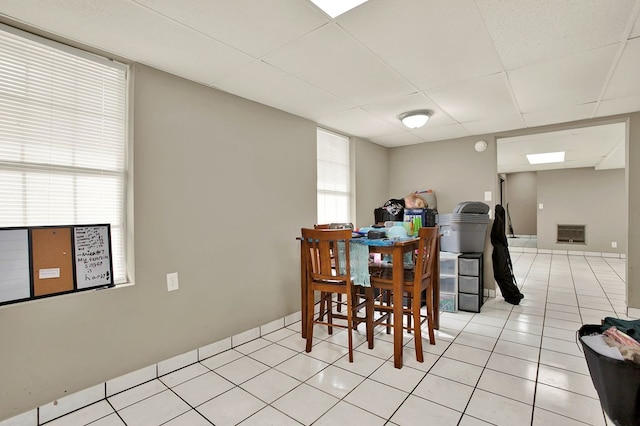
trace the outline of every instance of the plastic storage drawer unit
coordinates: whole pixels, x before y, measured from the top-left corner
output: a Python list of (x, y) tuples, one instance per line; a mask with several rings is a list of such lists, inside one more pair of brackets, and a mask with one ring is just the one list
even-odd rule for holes
[(459, 271), (458, 282), (458, 310), (474, 312), (479, 312), (483, 303), (484, 290), (483, 281), (483, 253), (462, 253), (458, 258)]
[(441, 252), (439, 253), (440, 261), (440, 273), (439, 277), (440, 285), (440, 311), (445, 312), (453, 312), (457, 311), (458, 295), (458, 253)]

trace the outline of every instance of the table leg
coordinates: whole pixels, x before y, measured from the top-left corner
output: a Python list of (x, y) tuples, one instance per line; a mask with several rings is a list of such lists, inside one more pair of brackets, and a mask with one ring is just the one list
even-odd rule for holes
[(437, 256), (434, 260), (433, 283), (432, 288), (433, 293), (432, 300), (433, 312), (431, 313), (433, 322), (434, 329), (439, 330), (439, 318), (440, 314), (439, 310), (440, 300), (440, 262), (439, 258), (440, 252), (440, 235), (436, 239), (436, 252)]
[(394, 364), (395, 368), (402, 368), (403, 364), (402, 348), (403, 336), (403, 282), (404, 278), (403, 251), (400, 246), (394, 246), (393, 251), (393, 270), (392, 274), (393, 280), (393, 313), (394, 335)]
[(302, 338), (306, 338), (306, 315), (307, 311), (306, 307), (307, 303), (307, 288), (306, 281), (307, 277), (306, 268), (306, 264), (303, 251), (302, 250), (302, 243), (301, 245), (300, 255), (301, 275), (301, 332)]

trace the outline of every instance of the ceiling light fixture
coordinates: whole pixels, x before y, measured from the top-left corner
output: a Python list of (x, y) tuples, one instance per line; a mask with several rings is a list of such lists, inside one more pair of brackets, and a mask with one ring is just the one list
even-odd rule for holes
[(409, 128), (416, 129), (424, 126), (431, 116), (433, 112), (429, 110), (418, 110), (416, 111), (412, 111), (401, 114), (399, 118), (405, 126)]
[(333, 19), (340, 15), (354, 8), (367, 1), (368, 0), (311, 0), (314, 4), (322, 10)]
[(540, 164), (553, 163), (564, 162), (565, 152), (564, 151), (560, 152), (556, 152), (533, 154), (527, 154), (526, 156), (530, 164)]

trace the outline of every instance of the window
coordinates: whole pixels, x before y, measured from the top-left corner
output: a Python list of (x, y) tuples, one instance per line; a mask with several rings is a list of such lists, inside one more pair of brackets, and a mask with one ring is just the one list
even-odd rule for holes
[(349, 138), (321, 129), (317, 129), (317, 205), (318, 211), (317, 223), (343, 223), (350, 222), (350, 181)]
[(111, 223), (114, 278), (116, 283), (126, 282), (125, 225), (125, 208), (127, 181), (126, 154), (126, 110), (127, 66), (0, 24), (0, 227), (92, 224)]

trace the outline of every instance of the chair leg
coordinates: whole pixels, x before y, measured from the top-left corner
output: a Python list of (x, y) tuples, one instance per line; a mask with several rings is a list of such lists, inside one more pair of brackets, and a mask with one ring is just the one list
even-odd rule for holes
[(311, 289), (307, 289), (307, 298), (306, 305), (307, 305), (305, 322), (303, 326), (306, 327), (306, 345), (305, 350), (307, 353), (311, 352), (312, 343), (313, 337), (313, 318), (315, 314), (314, 311), (314, 291)]
[[(406, 317), (407, 325), (407, 329), (408, 333), (412, 333), (412, 314), (407, 312)], [(411, 310), (413, 301), (412, 293), (407, 291), (408, 292), (405, 292), (407, 299), (406, 304), (406, 308)]]
[(432, 295), (433, 289), (431, 281), (429, 281), (426, 291), (427, 322), (430, 344), (435, 345), (435, 335), (434, 331), (435, 325), (434, 309), (433, 306), (434, 303)]
[[(381, 290), (384, 291), (384, 299), (383, 297), (384, 302), (388, 307), (392, 305), (391, 300), (391, 292), (388, 290)], [(391, 334), (391, 313), (387, 313), (386, 322), (386, 334)]]
[[(333, 297), (333, 293), (327, 292), (323, 292), (324, 303), (326, 303), (326, 308), (327, 322), (330, 324), (333, 324), (333, 309), (332, 305), (333, 303), (332, 299)], [(333, 334), (333, 327), (330, 325), (328, 327), (328, 334), (331, 335)]]
[(352, 334), (353, 326), (353, 307), (352, 292), (348, 290), (346, 294), (347, 300), (346, 308), (347, 310), (347, 324), (348, 340), (349, 362), (353, 362), (353, 338)]
[(412, 303), (411, 307), (413, 318), (413, 324), (415, 324), (414, 331), (414, 339), (416, 354), (416, 358), (418, 362), (424, 362), (422, 341), (421, 332), (420, 301), (420, 297), (416, 297), (416, 294), (412, 294), (411, 303)]
[(366, 306), (366, 333), (368, 344), (369, 349), (374, 349), (373, 330), (374, 303), (374, 289), (371, 287), (365, 287)]

